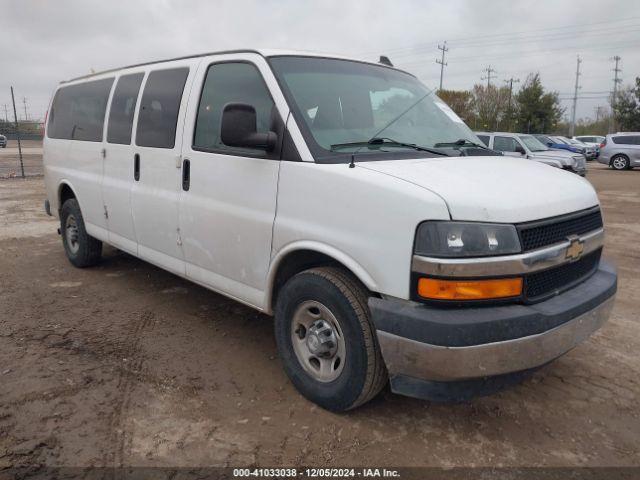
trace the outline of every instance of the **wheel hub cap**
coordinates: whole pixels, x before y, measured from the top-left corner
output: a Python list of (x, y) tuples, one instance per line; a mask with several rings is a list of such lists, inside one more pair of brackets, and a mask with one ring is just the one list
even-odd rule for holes
[(307, 335), (307, 346), (313, 355), (329, 358), (334, 356), (337, 350), (337, 342), (334, 330), (330, 324), (323, 320), (318, 320), (312, 324)]
[(336, 317), (327, 307), (316, 301), (304, 301), (295, 311), (291, 325), (291, 340), (294, 352), (301, 366), (316, 380), (322, 382), (329, 382), (338, 378), (344, 367), (346, 356), (346, 346), (341, 327)]
[(79, 241), (78, 243), (79, 234), (77, 222), (74, 215), (69, 215), (66, 220), (65, 225), (65, 233), (67, 245), (71, 252), (75, 254), (79, 249)]

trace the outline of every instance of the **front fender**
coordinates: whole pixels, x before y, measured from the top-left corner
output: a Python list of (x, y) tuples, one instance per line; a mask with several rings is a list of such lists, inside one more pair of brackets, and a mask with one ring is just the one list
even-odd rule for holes
[(346, 253), (331, 245), (322, 242), (307, 240), (302, 240), (289, 243), (281, 248), (272, 258), (267, 277), (267, 286), (265, 293), (264, 305), (266, 313), (272, 313), (272, 296), (276, 275), (280, 267), (283, 260), (291, 253), (304, 250), (317, 252), (330, 257), (344, 266), (349, 270), (370, 290), (375, 292), (379, 290), (376, 282), (363, 266)]

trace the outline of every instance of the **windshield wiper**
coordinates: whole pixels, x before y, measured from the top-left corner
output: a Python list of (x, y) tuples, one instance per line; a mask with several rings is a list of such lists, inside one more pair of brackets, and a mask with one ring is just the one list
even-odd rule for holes
[(386, 137), (374, 137), (367, 141), (351, 142), (331, 145), (331, 152), (341, 148), (358, 147), (363, 147), (368, 145), (381, 146), (396, 146), (410, 148), (415, 150), (428, 152), (444, 156), (449, 156), (446, 152), (439, 150), (426, 147), (411, 143), (400, 142)]
[(434, 144), (434, 147), (458, 146), (463, 146), (468, 145), (487, 150), (492, 150), (484, 145), (479, 144), (471, 141), (467, 139), (458, 139), (457, 141), (451, 142), (441, 142)]

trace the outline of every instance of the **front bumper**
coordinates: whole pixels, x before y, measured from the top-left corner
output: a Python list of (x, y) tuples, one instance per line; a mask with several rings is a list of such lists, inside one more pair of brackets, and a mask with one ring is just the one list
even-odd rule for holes
[(531, 305), (512, 305), (470, 308), (439, 308), (403, 300), (371, 298), (369, 304), (383, 356), (390, 376), (392, 390), (398, 393), (407, 393), (402, 386), (420, 381), (453, 382), (500, 375), (532, 369), (543, 365), (564, 354), (582, 342), (603, 325), (610, 315), (617, 286), (617, 274), (613, 266), (601, 260), (598, 270), (587, 280), (575, 287), (546, 301)]

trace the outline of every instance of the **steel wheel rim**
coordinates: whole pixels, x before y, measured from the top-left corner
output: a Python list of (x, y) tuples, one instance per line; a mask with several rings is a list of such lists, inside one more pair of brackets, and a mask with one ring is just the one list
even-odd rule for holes
[(613, 159), (613, 164), (616, 169), (624, 169), (626, 166), (626, 161), (624, 158), (620, 157), (617, 157)]
[(291, 339), (294, 352), (300, 364), (313, 379), (323, 383), (327, 383), (336, 380), (343, 370), (346, 360), (346, 344), (341, 326), (334, 314), (325, 306), (318, 301), (308, 300), (299, 305), (293, 315), (293, 319), (291, 323)]
[(78, 239), (79, 235), (78, 226), (75, 216), (71, 214), (66, 218), (65, 225), (65, 232), (66, 242), (69, 249), (73, 254), (77, 253), (80, 247)]

